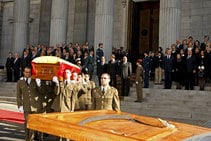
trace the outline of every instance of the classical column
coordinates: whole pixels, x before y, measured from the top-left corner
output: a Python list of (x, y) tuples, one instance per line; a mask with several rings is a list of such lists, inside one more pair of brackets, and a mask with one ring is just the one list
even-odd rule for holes
[(171, 46), (171, 44), (175, 43), (176, 39), (178, 39), (180, 35), (180, 26), (181, 8), (181, 0), (160, 0), (160, 9), (159, 26), (159, 46), (163, 47), (164, 49)]
[(15, 0), (14, 13), (14, 30), (13, 47), (13, 52), (22, 53), (23, 50), (26, 46), (28, 41), (28, 32), (29, 14), (30, 4), (30, 0)]
[(40, 16), (39, 31), (39, 43), (46, 45), (49, 45), (50, 39), (50, 30), (51, 14), (51, 10), (52, 0), (41, 0), (40, 11)]
[(60, 46), (62, 42), (66, 42), (67, 32), (67, 25), (68, 7), (68, 1), (70, 0), (52, 0), (51, 17), (50, 37), (50, 45), (55, 46), (56, 44), (60, 44)]
[(127, 25), (128, 21), (127, 23), (128, 19), (128, 8), (129, 0), (122, 0), (122, 6), (123, 10), (122, 8), (123, 15), (122, 24), (122, 40), (121, 38), (122, 42), (121, 40), (121, 46), (125, 48), (123, 49), (127, 49), (127, 37), (128, 23)]
[(112, 51), (112, 47), (113, 31), (113, 6), (114, 0), (96, 0), (96, 5), (95, 22), (95, 28), (94, 41), (95, 51), (98, 47), (98, 43), (103, 43), (104, 48), (103, 48), (105, 56), (108, 61), (110, 54), (111, 56)]

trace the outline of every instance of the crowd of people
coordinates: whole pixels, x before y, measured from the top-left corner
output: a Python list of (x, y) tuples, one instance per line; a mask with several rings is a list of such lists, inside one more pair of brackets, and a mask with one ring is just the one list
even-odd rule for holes
[(204, 90), (205, 84), (210, 83), (211, 77), (211, 44), (208, 36), (204, 36), (204, 40), (201, 44), (197, 39), (195, 42), (191, 36), (182, 41), (176, 40), (176, 43), (171, 45), (170, 47), (165, 49), (164, 52), (160, 46), (156, 52), (149, 52), (144, 53), (143, 63), (142, 64), (145, 72), (144, 77), (144, 87), (149, 88), (149, 81), (152, 80), (157, 84), (161, 84), (164, 80), (164, 89), (171, 89), (172, 85), (172, 81), (176, 82), (177, 89), (182, 89), (183, 87), (187, 90), (193, 90), (195, 86), (199, 86), (200, 90)]
[[(42, 45), (33, 46), (29, 45), (24, 49), (21, 58), (18, 53), (13, 54), (10, 52), (6, 62), (7, 76), (7, 81), (10, 82), (12, 81), (17, 82), (17, 98), (19, 111), (24, 112), (27, 123), (28, 114), (34, 113), (57, 112), (73, 112), (76, 110), (104, 109), (120, 111), (119, 98), (124, 97), (129, 95), (131, 79), (133, 72), (132, 67), (132, 63), (136, 63), (137, 67), (135, 71), (135, 81), (136, 85), (137, 99), (135, 102), (142, 102), (142, 87), (149, 88), (149, 81), (154, 81), (155, 84), (162, 84), (164, 80), (164, 89), (171, 89), (173, 80), (177, 85), (177, 89), (182, 89), (183, 87), (187, 90), (193, 90), (195, 85), (199, 85), (200, 90), (204, 90), (205, 84), (210, 83), (211, 77), (211, 44), (208, 36), (204, 36), (204, 41), (201, 43), (190, 36), (189, 38), (182, 41), (176, 40), (176, 43), (167, 48), (163, 51), (162, 47), (158, 47), (157, 51), (152, 51), (144, 52), (142, 57), (140, 56), (136, 62), (130, 62), (128, 53), (121, 48), (119, 49), (113, 48), (112, 53), (108, 61), (105, 59), (103, 48), (103, 44), (99, 43), (98, 47), (95, 52), (94, 48), (89, 46), (88, 41), (81, 46), (77, 43), (73, 45), (72, 43), (68, 44), (57, 45), (56, 47), (49, 47)], [(53, 77), (52, 81), (43, 81), (38, 78), (34, 80), (31, 77), (31, 61), (35, 58), (41, 56), (56, 56), (75, 64), (81, 68), (81, 73), (72, 72), (69, 70), (64, 70), (64, 81), (59, 81), (57, 77)], [(98, 86), (92, 79), (95, 67), (98, 78)], [(35, 134), (26, 129), (27, 140), (32, 140), (32, 135)], [(103, 96), (108, 93), (107, 97)], [(103, 103), (103, 105), (101, 101), (107, 101)]]

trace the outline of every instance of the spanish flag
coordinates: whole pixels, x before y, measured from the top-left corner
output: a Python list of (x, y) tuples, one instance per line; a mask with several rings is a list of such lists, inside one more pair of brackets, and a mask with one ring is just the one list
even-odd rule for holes
[(42, 57), (38, 57), (32, 60), (31, 65), (32, 63), (32, 78), (38, 78), (42, 80), (52, 80), (53, 76), (57, 76), (59, 80), (59, 81), (63, 81), (64, 73), (65, 70), (68, 69), (72, 72), (76, 72), (79, 73), (81, 72), (80, 67), (79, 67), (76, 65), (60, 58), (59, 57), (51, 56), (40, 56)]

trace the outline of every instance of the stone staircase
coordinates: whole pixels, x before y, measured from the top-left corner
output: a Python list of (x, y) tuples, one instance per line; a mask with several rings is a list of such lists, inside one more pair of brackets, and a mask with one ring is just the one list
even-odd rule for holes
[[(211, 120), (211, 92), (207, 89), (211, 89), (208, 86), (206, 91), (201, 91), (197, 90), (178, 90), (174, 88), (170, 89), (159, 88), (163, 86), (152, 86), (151, 84), (150, 88), (143, 88), (143, 102), (141, 103), (134, 102), (136, 99), (136, 95), (135, 86), (131, 86), (130, 94), (128, 97), (124, 97), (124, 100), (121, 100), (121, 109), (123, 112), (127, 112), (142, 115), (162, 118), (168, 120), (172, 120), (191, 124), (200, 125), (209, 120)], [(0, 82), (0, 101), (7, 103), (16, 104), (16, 83), (10, 82)]]
[(137, 103), (133, 101), (136, 100), (136, 96), (135, 89), (134, 87), (131, 88), (130, 95), (129, 97), (125, 97), (123, 101), (121, 101), (121, 107), (122, 111), (133, 113), (141, 115), (157, 117), (186, 123), (201, 125), (205, 122), (209, 120), (211, 120), (211, 92), (207, 90), (211, 88), (207, 87), (206, 86), (207, 91), (199, 91), (197, 86), (196, 88), (195, 86), (195, 90), (184, 90), (170, 89), (156, 88), (156, 86), (152, 87), (154, 88), (144, 88), (143, 91), (143, 102), (141, 103)]
[(1, 103), (14, 104), (16, 104), (16, 89), (17, 83), (13, 82), (0, 82), (0, 99)]

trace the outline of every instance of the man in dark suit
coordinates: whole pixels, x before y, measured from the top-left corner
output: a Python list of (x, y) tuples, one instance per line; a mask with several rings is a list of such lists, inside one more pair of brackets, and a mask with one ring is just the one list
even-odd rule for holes
[(12, 82), (12, 75), (13, 77), (12, 72), (12, 68), (14, 59), (11, 52), (10, 51), (6, 61), (6, 66), (7, 78), (7, 82)]
[(165, 58), (164, 56), (163, 65), (164, 73), (165, 77), (164, 80), (165, 78), (164, 83), (164, 88), (167, 89), (171, 89), (172, 83), (172, 79), (173, 63), (173, 59), (174, 59), (172, 55), (171, 56), (171, 51), (172, 50), (168, 49)]
[(84, 54), (84, 68), (87, 68), (88, 70), (88, 72), (90, 76), (90, 81), (92, 78), (92, 77), (94, 70), (94, 52), (92, 51), (88, 52), (90, 53), (86, 52)]
[(123, 56), (123, 58), (122, 62), (120, 66), (120, 73), (122, 84), (122, 94), (120, 95), (124, 96), (128, 96), (129, 95), (130, 87), (130, 77), (132, 73), (132, 67), (131, 63), (127, 61), (127, 57), (125, 56)]
[(23, 55), (21, 59), (21, 74), (22, 72), (21, 76), (24, 76), (23, 72), (25, 67), (28, 66), (32, 65), (30, 64), (31, 62), (31, 58), (29, 54), (29, 50), (27, 49), (25, 49), (23, 53)]
[(101, 84), (101, 76), (103, 73), (107, 73), (108, 71), (108, 64), (106, 62), (105, 56), (102, 56), (101, 59), (101, 64), (97, 70), (97, 74), (99, 83), (99, 87)]
[(151, 64), (149, 63), (151, 63), (150, 58), (147, 52), (145, 52), (144, 55), (143, 61), (142, 65), (144, 70), (144, 88), (149, 88), (150, 73), (150, 68)]
[(204, 36), (204, 42), (201, 43), (200, 48), (201, 50), (205, 51), (206, 49), (207, 44), (209, 44), (209, 36), (205, 35), (207, 36)]
[(109, 84), (114, 87), (117, 88), (117, 80), (116, 76), (118, 73), (118, 63), (115, 58), (115, 56), (113, 53), (111, 56), (110, 54), (110, 59), (108, 63), (108, 74), (110, 75), (111, 79)]
[(100, 65), (101, 63), (101, 57), (104, 56), (103, 45), (103, 43), (99, 43), (98, 48), (96, 51), (96, 58), (97, 70)]
[(13, 71), (14, 75), (14, 82), (17, 82), (19, 80), (20, 76), (20, 72), (21, 66), (20, 67), (21, 63), (20, 65), (21, 61), (21, 60), (18, 53), (15, 53), (15, 58), (13, 62), (13, 69), (14, 73)]
[(194, 57), (191, 49), (188, 49), (187, 53), (186, 66), (186, 74), (185, 85), (185, 89), (187, 90), (191, 89), (189, 90), (193, 90), (194, 88), (194, 82), (195, 78), (193, 77), (195, 77), (196, 69), (196, 62), (195, 55)]

